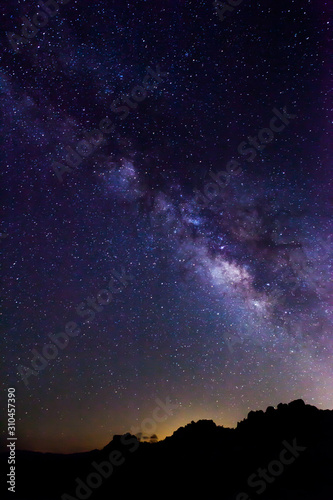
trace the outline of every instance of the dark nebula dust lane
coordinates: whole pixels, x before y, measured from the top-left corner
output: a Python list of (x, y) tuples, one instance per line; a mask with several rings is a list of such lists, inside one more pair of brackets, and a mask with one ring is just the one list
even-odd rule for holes
[[(145, 1), (120, 3), (99, 0), (87, 5), (73, 0), (65, 3), (39, 29), (28, 27), (39, 8), (32, 1), (1, 4), (0, 137), (2, 208), (0, 243), (3, 254), (3, 379), (6, 386), (17, 387), (21, 448), (44, 451), (80, 451), (104, 445), (110, 435), (125, 432), (152, 414), (157, 398), (178, 404), (178, 412), (157, 426), (160, 439), (188, 421), (211, 417), (219, 425), (233, 426), (250, 411), (300, 398), (320, 408), (333, 408), (332, 335), (332, 188), (331, 103), (328, 38), (332, 9), (324, 2), (241, 2), (223, 16), (212, 2)], [(46, 350), (54, 337), (63, 347)]]

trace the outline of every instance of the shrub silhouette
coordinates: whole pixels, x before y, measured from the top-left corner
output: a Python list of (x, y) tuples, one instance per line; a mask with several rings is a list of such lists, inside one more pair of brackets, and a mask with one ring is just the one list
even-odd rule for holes
[[(101, 486), (93, 490), (89, 499), (94, 500), (108, 500), (116, 495), (137, 495), (142, 488), (145, 498), (154, 498), (164, 489), (171, 495), (189, 497), (203, 490), (208, 498), (216, 498), (216, 489), (224, 500), (235, 500), (242, 491), (252, 500), (258, 496), (255, 490), (248, 483), (248, 478), (260, 468), (264, 468), (279, 457), (285, 442), (306, 448), (293, 463), (284, 467), (284, 471), (269, 484), (260, 496), (261, 500), (327, 500), (333, 497), (333, 410), (318, 410), (300, 399), (287, 404), (279, 404), (276, 409), (270, 406), (264, 411), (253, 411), (233, 429), (218, 426), (211, 420), (194, 421), (176, 430), (171, 436), (159, 442), (156, 435), (150, 436), (150, 442), (143, 442), (128, 434), (124, 436), (115, 435), (110, 443), (100, 450), (70, 455), (45, 454), (17, 451), (17, 466), (21, 472), (17, 484), (16, 500), (60, 500), (65, 492), (70, 496), (63, 499), (75, 498), (75, 478), (79, 477), (84, 482), (89, 474), (95, 471), (91, 464), (104, 462), (113, 450), (117, 450), (125, 460), (119, 467), (115, 467), (111, 477), (103, 479)], [(6, 468), (7, 455), (1, 454), (1, 464)], [(38, 481), (33, 480), (38, 470)]]

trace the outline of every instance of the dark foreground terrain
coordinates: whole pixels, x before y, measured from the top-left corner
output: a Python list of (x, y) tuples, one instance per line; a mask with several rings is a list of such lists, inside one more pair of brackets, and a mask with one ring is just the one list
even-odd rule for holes
[[(98, 500), (124, 498), (139, 494), (145, 498), (196, 498), (203, 495), (208, 500), (218, 497), (227, 500), (333, 500), (333, 411), (321, 410), (297, 400), (289, 404), (279, 404), (276, 410), (271, 406), (265, 411), (250, 412), (247, 418), (238, 424), (236, 429), (222, 428), (210, 420), (203, 420), (181, 427), (170, 437), (156, 443), (142, 443), (129, 434), (117, 436), (102, 450), (96, 450), (86, 453), (67, 455), (46, 454), (23, 451), (17, 451), (17, 474), (16, 493), (5, 492), (5, 498), (16, 500), (63, 500), (84, 499)], [(7, 455), (1, 454), (1, 471), (7, 470)]]

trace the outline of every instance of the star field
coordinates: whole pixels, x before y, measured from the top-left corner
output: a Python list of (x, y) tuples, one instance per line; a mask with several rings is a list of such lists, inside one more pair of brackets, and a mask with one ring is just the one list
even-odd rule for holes
[[(11, 42), (8, 33), (21, 34), (21, 17), (32, 18), (39, 8), (34, 3), (17, 1), (1, 6), (0, 112), (2, 192), (1, 247), (3, 251), (3, 367), (1, 371), (4, 387), (16, 387), (19, 448), (64, 453), (103, 447), (113, 435), (123, 433), (152, 415), (156, 398), (169, 398), (179, 409), (155, 431), (160, 439), (193, 419), (212, 418), (218, 425), (233, 426), (250, 411), (300, 398), (320, 408), (333, 408), (332, 335), (332, 162), (328, 40), (332, 8), (324, 1), (241, 2), (221, 20), (212, 2), (110, 2), (99, 0), (87, 5), (70, 0), (26, 43)], [(41, 354), (51, 335), (64, 331), (67, 323), (75, 322), (80, 330), (40, 372), (31, 366), (33, 348)], [(103, 306), (102, 298), (112, 281), (112, 300)], [(20, 365), (34, 371), (25, 380)], [(130, 277), (124, 286), (120, 276)]]

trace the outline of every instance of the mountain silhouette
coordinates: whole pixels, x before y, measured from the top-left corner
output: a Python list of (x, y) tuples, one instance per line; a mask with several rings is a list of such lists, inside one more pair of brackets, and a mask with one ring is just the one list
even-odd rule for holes
[[(201, 420), (187, 424), (162, 441), (141, 442), (132, 434), (116, 435), (102, 450), (66, 455), (17, 451), (17, 486), (15, 495), (7, 491), (5, 497), (17, 500), (88, 500), (110, 500), (119, 495), (126, 498), (140, 494), (149, 499), (166, 496), (185, 498), (204, 494), (209, 500), (217, 496), (224, 500), (333, 500), (333, 410), (320, 410), (299, 400), (286, 404), (279, 404), (277, 408), (269, 407), (265, 411), (253, 411), (233, 429), (218, 426), (211, 420)], [(0, 456), (2, 471), (7, 469), (7, 453)]]

